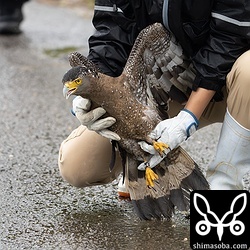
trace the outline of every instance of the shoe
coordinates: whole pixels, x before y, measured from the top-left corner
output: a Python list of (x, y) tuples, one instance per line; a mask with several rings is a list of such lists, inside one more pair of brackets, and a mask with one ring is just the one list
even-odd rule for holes
[(123, 177), (121, 177), (118, 184), (117, 191), (119, 198), (124, 199), (130, 198), (130, 195), (127, 189), (126, 188), (125, 183), (123, 181)]
[(17, 34), (21, 33), (21, 31), (19, 27), (23, 19), (23, 15), (21, 9), (22, 8), (17, 8), (13, 9), (0, 9), (0, 34), (9, 34), (9, 35), (13, 34)]

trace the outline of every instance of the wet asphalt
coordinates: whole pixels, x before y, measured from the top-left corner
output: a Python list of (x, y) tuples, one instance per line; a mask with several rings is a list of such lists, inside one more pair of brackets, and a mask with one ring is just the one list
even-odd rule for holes
[[(189, 249), (189, 220), (178, 214), (170, 221), (152, 222), (140, 221), (134, 213), (131, 203), (127, 201), (120, 201), (116, 194), (116, 183), (103, 186), (82, 189), (78, 189), (67, 184), (60, 176), (57, 165), (58, 150), (61, 143), (73, 129), (78, 126), (78, 121), (70, 113), (71, 103), (63, 98), (61, 79), (65, 71), (69, 68), (67, 60), (67, 52), (77, 50), (87, 55), (87, 40), (93, 29), (91, 22), (91, 10), (84, 12), (80, 12), (68, 8), (45, 4), (35, 1), (30, 1), (24, 7), (25, 20), (21, 26), (23, 33), (17, 36), (6, 36), (0, 35), (0, 246), (0, 250), (39, 249), (87, 249), (92, 250), (131, 249), (170, 249), (174, 250)], [(188, 144), (184, 145), (201, 167), (204, 170), (213, 156), (221, 125), (217, 124), (196, 133), (190, 140)]]

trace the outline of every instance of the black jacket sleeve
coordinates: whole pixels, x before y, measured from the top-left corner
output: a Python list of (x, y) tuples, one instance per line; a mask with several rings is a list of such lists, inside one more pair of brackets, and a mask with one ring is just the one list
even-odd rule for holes
[(218, 91), (226, 84), (226, 76), (236, 59), (243, 53), (250, 48), (250, 1), (214, 0), (206, 0), (202, 1), (196, 0), (166, 0), (168, 3), (167, 16), (168, 14), (168, 23), (170, 30), (176, 37), (185, 51), (192, 61), (197, 72), (197, 76), (193, 86), (194, 90), (201, 87)]
[(250, 48), (250, 1), (245, 1), (245, 5), (240, 1), (223, 0), (225, 1), (216, 1), (212, 12), (212, 16), (210, 26), (210, 31), (209, 36), (204, 46), (202, 46), (193, 58), (193, 63), (197, 71), (197, 76), (194, 85), (194, 89), (201, 87), (218, 91), (225, 85), (227, 75), (231, 69), (236, 59), (242, 54)]
[[(95, 8), (93, 20), (93, 24), (95, 28), (95, 32), (89, 39), (89, 53), (88, 58), (98, 65), (98, 66), (103, 73), (113, 76), (117, 76), (120, 75), (125, 64), (134, 41), (137, 34), (137, 30), (132, 11), (129, 11), (130, 6), (128, 4), (120, 5), (119, 7), (115, 4), (108, 0), (95, 0)], [(130, 13), (129, 15), (125, 16), (126, 13)]]
[(99, 67), (102, 72), (111, 76), (119, 76), (121, 73), (124, 67), (135, 40), (140, 31), (148, 25), (155, 22), (161, 22), (162, 17), (161, 16), (162, 4), (163, 0), (131, 0), (127, 1), (121, 0), (116, 1), (108, 0), (95, 0), (95, 8), (93, 20), (93, 24), (96, 30), (94, 34), (89, 39), (89, 53), (88, 58), (94, 62)]

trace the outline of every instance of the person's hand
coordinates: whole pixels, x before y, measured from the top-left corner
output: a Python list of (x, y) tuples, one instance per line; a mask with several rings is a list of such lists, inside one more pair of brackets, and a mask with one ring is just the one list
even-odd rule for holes
[(92, 110), (91, 109), (91, 101), (88, 99), (83, 98), (79, 96), (78, 96), (73, 99), (72, 106), (72, 113), (75, 115), (82, 125), (86, 126), (89, 130), (92, 130), (105, 137), (112, 140), (116, 140), (119, 141), (120, 139), (119, 135), (109, 130), (108, 128), (113, 125), (116, 121), (117, 120), (113, 117), (109, 117), (98, 119), (107, 112), (106, 111), (106, 110), (101, 107), (96, 108)]
[(151, 154), (152, 156), (149, 161), (150, 162), (140, 164), (138, 167), (139, 170), (144, 170), (148, 166), (152, 168), (159, 164), (170, 151), (178, 146), (196, 131), (199, 124), (198, 120), (193, 113), (188, 110), (184, 109), (175, 117), (170, 119), (164, 120), (160, 122), (150, 134), (149, 137), (153, 140), (159, 142), (163, 142), (169, 146), (164, 151), (162, 156), (157, 152), (153, 146), (143, 141), (139, 143), (140, 147), (145, 151)]

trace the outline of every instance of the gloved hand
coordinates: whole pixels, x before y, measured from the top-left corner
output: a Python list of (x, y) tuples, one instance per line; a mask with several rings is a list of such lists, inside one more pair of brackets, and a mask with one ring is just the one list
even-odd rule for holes
[[(160, 122), (150, 134), (149, 137), (158, 142), (162, 142), (168, 145), (170, 147), (166, 149), (165, 148), (163, 156), (159, 155), (159, 153), (155, 150), (153, 146), (143, 141), (139, 143), (140, 147), (145, 151), (153, 155), (148, 162), (150, 168), (154, 167), (162, 161), (167, 154), (167, 153), (178, 146), (189, 137), (196, 131), (199, 124), (198, 120), (193, 113), (188, 110), (184, 109), (175, 117), (170, 119), (164, 120)], [(145, 170), (147, 164), (143, 163), (138, 166), (138, 170)]]
[(116, 119), (112, 117), (107, 117), (102, 119), (98, 119), (107, 112), (101, 107), (96, 108), (92, 110), (90, 110), (91, 106), (91, 101), (87, 99), (78, 96), (74, 98), (72, 103), (73, 105), (72, 109), (72, 113), (75, 115), (82, 125), (86, 126), (89, 130), (92, 130), (105, 137), (109, 139), (115, 140), (119, 141), (120, 139), (119, 135), (107, 129), (108, 128), (113, 125), (116, 121)]

